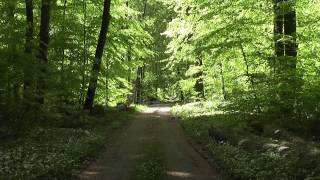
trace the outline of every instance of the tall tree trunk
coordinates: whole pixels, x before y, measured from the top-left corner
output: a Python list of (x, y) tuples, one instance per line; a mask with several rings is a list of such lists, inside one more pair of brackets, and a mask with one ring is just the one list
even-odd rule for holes
[(26, 22), (27, 24), (26, 35), (25, 52), (29, 54), (33, 53), (32, 52), (32, 43), (34, 31), (33, 11), (33, 0), (25, 0), (26, 12)]
[(48, 55), (49, 37), (50, 16), (51, 6), (51, 0), (42, 0), (41, 3), (41, 14), (40, 33), (39, 52), (38, 56), (40, 68), (40, 72), (38, 76), (37, 85), (37, 101), (41, 104), (45, 103), (44, 102), (44, 98), (46, 85), (46, 75), (48, 59)]
[(83, 62), (82, 77), (82, 81), (80, 97), (80, 102), (78, 103), (82, 104), (84, 100), (84, 93), (86, 85), (86, 74), (87, 56), (87, 31), (86, 27), (87, 15), (87, 5), (86, 0), (83, 0), (83, 11), (84, 15), (83, 30)]
[[(288, 13), (287, 11), (284, 16), (284, 35), (290, 37), (290, 39), (287, 43), (286, 41), (285, 50), (285, 55), (291, 57), (296, 58), (297, 56), (297, 45), (296, 38), (297, 26), (295, 6), (295, 0), (294, 0), (291, 8)], [(290, 68), (296, 68), (296, 63), (294, 60), (292, 63), (293, 66)], [(285, 1), (290, 1), (288, 0), (287, 0)]]
[[(25, 0), (26, 12), (26, 21), (27, 25), (26, 32), (25, 53), (26, 53), (31, 56), (32, 54), (32, 49), (33, 49), (32, 45), (34, 30), (33, 11), (33, 0)], [(24, 77), (24, 97), (28, 96), (31, 92), (29, 91), (31, 84), (32, 78), (30, 77), (31, 75), (31, 73), (26, 73), (26, 71), (25, 70)]]
[[(26, 12), (26, 22), (27, 26), (26, 31), (25, 52), (27, 54), (31, 57), (32, 56), (33, 42), (34, 29), (33, 10), (33, 0), (25, 0)], [(32, 79), (32, 75), (27, 69), (25, 70), (24, 71), (24, 98), (27, 99), (31, 94), (31, 87)]]
[(104, 7), (102, 19), (102, 24), (99, 36), (98, 43), (96, 50), (95, 57), (93, 64), (90, 80), (86, 98), (84, 106), (84, 110), (88, 110), (92, 109), (93, 104), (97, 85), (98, 77), (100, 70), (101, 66), (101, 62), (103, 54), (105, 44), (106, 40), (106, 36), (108, 31), (110, 20), (111, 19), (110, 14), (111, 0), (104, 0)]
[(221, 88), (223, 96), (223, 99), (226, 100), (227, 100), (227, 95), (225, 85), (225, 80), (223, 66), (222, 62), (220, 62), (219, 65), (220, 69), (221, 83)]
[[(129, 65), (131, 63), (132, 59), (132, 49), (131, 44), (128, 44), (127, 55), (127, 61)], [(128, 94), (127, 97), (127, 102), (126, 100), (127, 105), (129, 105), (135, 101), (135, 95)], [(130, 84), (131, 80), (131, 76), (132, 72), (131, 73), (132, 69), (130, 65), (129, 66), (129, 68), (127, 80)], [(125, 16), (129, 23), (129, 21), (130, 17), (126, 12)], [(127, 0), (126, 3), (126, 7), (129, 8), (129, 1)], [(125, 29), (128, 29), (129, 28), (129, 24), (126, 24), (125, 27)], [(135, 90), (134, 91), (135, 93)]]
[[(284, 50), (284, 44), (281, 40), (283, 37), (283, 26), (284, 16), (283, 11), (280, 7), (280, 3), (284, 0), (274, 0), (274, 37), (275, 51), (276, 57), (282, 57), (285, 55)], [(274, 66), (276, 66), (275, 63)]]
[[(296, 74), (297, 54), (296, 31), (296, 19), (295, 2), (287, 0), (274, 0), (274, 14), (275, 18), (274, 27), (275, 53), (276, 58), (275, 63), (273, 66), (275, 70), (275, 76), (277, 80), (276, 82), (279, 87), (278, 93), (280, 109), (282, 116), (286, 117), (293, 114), (294, 110), (294, 106), (296, 93)], [(283, 9), (280, 3), (289, 3), (289, 8)]]
[(290, 8), (289, 11), (285, 12), (284, 17), (284, 36), (289, 40), (286, 40), (285, 45), (285, 61), (283, 65), (285, 69), (284, 73), (286, 73), (284, 79), (285, 79), (287, 83), (281, 83), (285, 85), (286, 86), (281, 87), (283, 94), (281, 95), (282, 99), (282, 100), (286, 100), (286, 104), (284, 109), (283, 110), (283, 114), (293, 115), (294, 111), (294, 106), (296, 98), (296, 92), (297, 86), (296, 77), (297, 55), (296, 31), (297, 27), (296, 18), (295, 3), (294, 1), (290, 2), (288, 1), (290, 0), (285, 0), (285, 2), (292, 3)]

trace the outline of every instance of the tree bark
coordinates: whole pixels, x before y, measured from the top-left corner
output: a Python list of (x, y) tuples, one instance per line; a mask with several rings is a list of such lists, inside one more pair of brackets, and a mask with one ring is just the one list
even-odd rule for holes
[[(284, 35), (290, 37), (290, 41), (286, 42), (285, 51), (285, 55), (291, 57), (296, 58), (297, 56), (297, 50), (296, 35), (297, 29), (296, 12), (294, 8), (295, 7), (290, 7), (292, 8), (289, 12), (285, 13), (284, 18)], [(296, 68), (296, 62), (291, 63), (295, 66), (291, 68)], [(296, 5), (294, 4), (291, 5), (294, 6)], [(285, 0), (287, 1), (289, 0)]]
[[(27, 26), (26, 31), (25, 52), (27, 54), (30, 56), (32, 55), (33, 43), (34, 27), (34, 23), (33, 16), (34, 18), (33, 11), (33, 0), (25, 0), (26, 12), (26, 22)], [(26, 70), (24, 72), (24, 98), (26, 99), (31, 93), (30, 91), (32, 78), (30, 73)]]
[(25, 52), (29, 54), (33, 53), (32, 52), (32, 43), (34, 31), (33, 10), (33, 0), (25, 0), (26, 10), (26, 20), (27, 26), (26, 35)]
[(51, 6), (51, 0), (42, 0), (41, 3), (41, 12), (40, 33), (39, 52), (38, 56), (40, 68), (40, 72), (38, 76), (37, 85), (37, 100), (40, 104), (44, 104), (44, 99), (46, 84), (46, 75), (48, 59), (48, 55), (49, 37), (50, 16)]
[(283, 23), (284, 19), (283, 10), (279, 7), (279, 3), (280, 3), (284, 0), (274, 0), (274, 37), (275, 51), (276, 57), (281, 57), (285, 55), (284, 51), (285, 47), (284, 46), (284, 42), (280, 40), (283, 38)]
[[(296, 30), (297, 28), (296, 17), (295, 4), (291, 4), (291, 9), (287, 12), (285, 12), (284, 17), (284, 36), (286, 37), (285, 48), (285, 61), (283, 65), (285, 69), (286, 70), (284, 70), (286, 83), (282, 83), (282, 84), (286, 85), (281, 87), (282, 91), (281, 90), (282, 93), (281, 98), (282, 96), (282, 101), (286, 100), (286, 104), (285, 104), (283, 109), (281, 110), (285, 117), (286, 115), (284, 114), (293, 115), (294, 111), (294, 104), (295, 104), (297, 84), (296, 79), (297, 54)], [(288, 3), (288, 0), (284, 0), (287, 1)]]
[[(296, 81), (297, 50), (296, 35), (296, 31), (297, 27), (296, 19), (295, 2), (289, 2), (289, 0), (274, 0), (274, 8), (275, 18), (274, 29), (275, 51), (275, 63), (273, 66), (275, 70), (275, 76), (277, 80), (276, 82), (279, 87), (278, 93), (280, 109), (282, 116), (286, 118), (294, 113), (294, 106), (297, 86)], [(280, 3), (291, 3), (289, 8), (283, 9), (280, 8)]]
[(102, 19), (102, 23), (97, 46), (91, 74), (89, 85), (85, 102), (84, 106), (84, 110), (88, 110), (92, 109), (92, 108), (94, 101), (98, 77), (100, 70), (101, 66), (101, 62), (105, 45), (106, 39), (111, 17), (110, 18), (110, 14), (111, 0), (104, 0), (104, 7)]

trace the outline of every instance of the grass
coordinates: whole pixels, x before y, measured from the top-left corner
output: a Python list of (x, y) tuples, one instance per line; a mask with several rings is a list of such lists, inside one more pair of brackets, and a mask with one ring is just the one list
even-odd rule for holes
[[(320, 179), (320, 155), (315, 153), (311, 156), (310, 149), (317, 149), (319, 146), (310, 142), (305, 142), (293, 136), (287, 141), (281, 139), (277, 140), (266, 134), (259, 134), (255, 133), (255, 129), (249, 124), (252, 117), (238, 113), (231, 114), (222, 112), (217, 108), (213, 106), (209, 106), (210, 103), (194, 103), (180, 106), (173, 107), (173, 113), (180, 117), (183, 126), (186, 132), (200, 144), (211, 156), (213, 160), (221, 169), (228, 178), (233, 179), (262, 179), (260, 180), (279, 179), (297, 180), (304, 179)], [(238, 143), (226, 142), (219, 142), (211, 138), (208, 132), (210, 128), (222, 129), (226, 130), (226, 136), (248, 139), (252, 142), (256, 143), (260, 143), (264, 145), (282, 146), (286, 146), (290, 147), (287, 154), (282, 154), (276, 149), (261, 147), (247, 149), (242, 147)]]
[[(119, 128), (125, 125), (128, 119), (128, 114), (121, 112), (111, 112), (110, 114), (97, 117), (84, 116), (78, 120), (71, 119), (73, 128), (57, 127), (35, 127), (27, 131), (17, 139), (8, 141), (0, 144), (0, 179), (70, 179), (77, 173), (76, 169), (79, 169), (88, 163), (91, 159), (95, 157), (99, 151), (104, 145), (106, 139), (113, 129)], [(80, 121), (81, 127), (75, 127), (76, 121)]]
[(148, 108), (146, 105), (139, 104), (135, 104), (137, 105), (133, 105), (135, 106), (133, 107), (135, 112), (142, 112)]

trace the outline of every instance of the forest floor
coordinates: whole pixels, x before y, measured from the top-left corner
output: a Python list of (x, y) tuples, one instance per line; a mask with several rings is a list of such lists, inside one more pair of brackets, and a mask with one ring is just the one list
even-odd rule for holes
[(101, 155), (98, 159), (79, 175), (79, 179), (90, 179), (127, 180), (137, 179), (141, 180), (146, 179), (178, 179), (185, 179), (208, 180), (218, 179), (218, 174), (202, 156), (196, 152), (191, 144), (189, 138), (184, 133), (178, 121), (170, 115), (170, 107), (166, 105), (155, 105), (147, 108), (142, 113), (136, 114), (128, 127), (111, 138), (106, 150)]

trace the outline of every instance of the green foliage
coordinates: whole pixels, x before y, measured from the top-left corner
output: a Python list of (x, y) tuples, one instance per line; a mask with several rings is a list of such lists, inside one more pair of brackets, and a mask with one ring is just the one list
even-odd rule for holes
[[(211, 127), (255, 131), (250, 123), (253, 119), (262, 125), (271, 124), (315, 140), (319, 139), (320, 133), (320, 62), (320, 20), (320, 0), (283, 1), (274, 5), (274, 1), (250, 0), (112, 0), (111, 13), (111, 21), (97, 85), (95, 104), (100, 104), (93, 109), (96, 118), (104, 114), (106, 106), (126, 105), (151, 101), (171, 101), (192, 102), (208, 100), (181, 107), (174, 108), (174, 112), (188, 119), (185, 123), (186, 130), (206, 142), (207, 129)], [(36, 127), (49, 128), (45, 133), (52, 134), (61, 130), (65, 136), (75, 137), (79, 135), (85, 143), (98, 140), (81, 135), (79, 128), (92, 128), (103, 122), (88, 118), (84, 113), (73, 113), (80, 109), (85, 101), (101, 24), (103, 1), (89, 0), (52, 0), (48, 50), (48, 63), (40, 63), (39, 58), (39, 36), (41, 0), (33, 0), (33, 36), (28, 45), (26, 39), (27, 30), (25, 1), (19, 0), (0, 0), (0, 138), (14, 141)], [(232, 169), (231, 174), (242, 176), (238, 168), (254, 159), (260, 168), (268, 169), (257, 173), (252, 165), (245, 169), (243, 177), (251, 176), (260, 179), (282, 170), (290, 177), (298, 178), (290, 173), (297, 169), (290, 169), (296, 161), (285, 162), (271, 157), (270, 162), (263, 165), (269, 157), (247, 154), (229, 145), (212, 147), (221, 157), (239, 155), (237, 161), (225, 162), (225, 166)], [(284, 32), (275, 33), (274, 17), (288, 15), (293, 12), (297, 16), (291, 23), (297, 23), (297, 32), (289, 35)], [(21, 145), (25, 146), (18, 153), (26, 151), (45, 157), (42, 147), (38, 147), (32, 136), (28, 135)], [(298, 57), (290, 57), (286, 54), (280, 57), (275, 53), (277, 43), (284, 44), (288, 47), (298, 45)], [(22, 169), (22, 176), (59, 170), (42, 167), (28, 168), (34, 162), (28, 162), (25, 172), (23, 163), (17, 165), (17, 169)], [(69, 161), (69, 154), (61, 154), (66, 162), (54, 164), (56, 156), (46, 161), (61, 170)], [(44, 103), (38, 101), (41, 84), (36, 81), (43, 77)], [(113, 121), (110, 126), (115, 129), (124, 125), (118, 121)], [(17, 144), (12, 152), (4, 152), (7, 158), (14, 155)], [(305, 178), (312, 173), (308, 171), (299, 173)], [(17, 160), (7, 160), (11, 168)], [(214, 116), (214, 120), (209, 120), (202, 115)], [(272, 166), (279, 167), (279, 170), (268, 170)], [(66, 148), (66, 152), (74, 151), (71, 146)], [(144, 108), (136, 106), (135, 111), (140, 111)], [(83, 149), (80, 143), (73, 146)], [(26, 51), (26, 47), (32, 47), (31, 52)], [(64, 128), (76, 128), (75, 132), (69, 130)], [(9, 168), (12, 174), (21, 177)], [(277, 166), (278, 161), (284, 168)], [(52, 142), (59, 147), (59, 142)], [(24, 144), (30, 141), (30, 146)], [(48, 143), (47, 148), (53, 148)], [(35, 159), (34, 163), (40, 163)]]
[(52, 178), (66, 175), (66, 169), (72, 170), (72, 168), (77, 168), (82, 162), (87, 157), (94, 154), (98, 146), (103, 145), (103, 133), (97, 131), (76, 129), (38, 129), (31, 132), (27, 137), (22, 139), (21, 142), (14, 144), (10, 143), (6, 145), (1, 146), (0, 154), (2, 159), (0, 164), (1, 168), (0, 177), (3, 179), (36, 179), (42, 177)]
[[(118, 112), (111, 112), (108, 116), (104, 116), (99, 118), (89, 117), (85, 117), (78, 119), (68, 119), (69, 123), (62, 123), (64, 126), (71, 122), (75, 126), (82, 126), (82, 128), (69, 128), (39, 127), (27, 132), (14, 141), (6, 141), (1, 143), (0, 150), (0, 179), (37, 179), (41, 178), (48, 179), (69, 179), (74, 175), (74, 171), (86, 164), (89, 159), (95, 156), (104, 145), (107, 135), (111, 133), (113, 129), (119, 128), (126, 124), (128, 119), (127, 114)], [(57, 119), (53, 120), (57, 123)]]
[[(285, 143), (280, 139), (274, 141), (272, 136), (265, 134), (256, 135), (255, 128), (251, 119), (247, 119), (249, 115), (244, 115), (240, 113), (222, 113), (217, 106), (213, 106), (208, 103), (197, 103), (174, 107), (173, 113), (182, 118), (182, 124), (187, 133), (203, 146), (204, 149), (210, 153), (213, 160), (223, 171), (226, 175), (232, 179), (309, 179), (316, 178), (320, 171), (318, 162), (320, 158), (319, 154), (311, 157), (306, 151), (313, 148), (306, 144)], [(227, 129), (227, 134), (222, 135), (232, 138), (244, 138), (255, 144), (264, 144), (260, 150), (258, 147), (248, 149), (244, 148), (236, 140), (236, 143), (230, 142), (218, 142), (212, 139), (209, 135), (209, 128), (223, 129)], [(287, 145), (294, 144), (290, 147), (291, 155), (282, 155), (271, 149), (264, 150), (270, 140), (273, 145), (277, 143)], [(293, 134), (289, 137), (295, 141), (302, 141), (297, 139)], [(314, 148), (320, 148), (313, 143), (309, 143)], [(275, 125), (269, 121), (267, 125)], [(253, 117), (256, 120), (260, 117)]]
[(134, 107), (134, 111), (138, 112), (142, 112), (147, 109), (147, 106), (143, 105), (135, 105)]
[[(317, 124), (319, 120), (319, 101), (318, 92), (314, 91), (319, 85), (319, 73), (318, 62), (320, 57), (317, 50), (319, 45), (319, 22), (316, 17), (320, 16), (316, 9), (320, 7), (318, 1), (287, 1), (277, 4), (277, 11), (273, 11), (273, 1), (251, 1), (246, 0), (236, 1), (210, 1), (183, 0), (179, 1), (165, 1), (164, 3), (173, 9), (176, 17), (168, 25), (167, 29), (164, 33), (170, 41), (167, 47), (167, 53), (169, 53), (167, 69), (174, 72), (170, 75), (173, 80), (176, 96), (181, 96), (188, 101), (198, 101), (194, 85), (198, 71), (202, 72), (204, 86), (205, 98), (214, 101), (221, 100), (221, 110), (230, 112), (259, 113), (269, 113), (273, 120), (277, 121), (286, 128), (296, 131), (307, 133), (309, 124)], [(297, 31), (298, 57), (294, 58), (286, 56), (276, 59), (274, 54), (274, 16), (279, 14), (287, 14), (295, 9), (297, 17)], [(292, 43), (293, 37), (285, 35), (278, 41), (285, 43)], [(296, 60), (296, 69), (287, 69)], [(198, 60), (202, 58), (202, 65), (199, 64)]]

